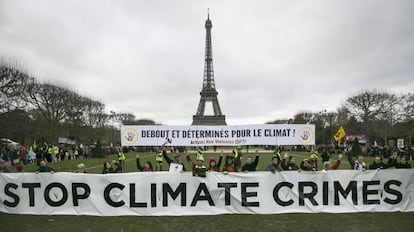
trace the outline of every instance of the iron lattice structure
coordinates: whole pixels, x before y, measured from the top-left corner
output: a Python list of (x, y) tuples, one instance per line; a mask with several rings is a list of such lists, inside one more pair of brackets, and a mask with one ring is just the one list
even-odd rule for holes
[[(217, 97), (218, 93), (215, 87), (212, 52), (212, 46), (211, 33), (212, 23), (208, 14), (208, 17), (205, 23), (206, 32), (205, 55), (204, 73), (202, 90), (200, 93), (200, 101), (195, 115), (193, 115), (193, 120), (192, 125), (226, 125), (225, 119), (225, 115), (223, 115)], [(213, 115), (205, 115), (205, 107), (207, 102), (211, 102), (213, 107)]]

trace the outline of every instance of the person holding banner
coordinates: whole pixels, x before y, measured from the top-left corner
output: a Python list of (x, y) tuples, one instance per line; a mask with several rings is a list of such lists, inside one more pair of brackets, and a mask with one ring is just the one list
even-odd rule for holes
[(339, 168), (341, 161), (342, 157), (343, 159), (343, 155), (342, 153), (338, 155), (338, 159), (333, 163), (330, 162), (332, 161), (326, 161), (322, 164), (324, 164), (324, 170), (322, 171), (331, 170), (337, 170)]
[(153, 171), (153, 168), (151, 162), (148, 161), (144, 163), (144, 166), (141, 166), (140, 164), (140, 160), (139, 155), (136, 155), (136, 163), (137, 169), (141, 171), (142, 172), (149, 172)]
[(204, 177), (206, 177), (206, 173), (207, 169), (204, 165), (204, 157), (202, 153), (201, 152), (197, 152), (196, 158), (196, 162), (193, 162), (191, 158), (190, 154), (187, 153), (186, 158), (189, 164), (192, 168), (192, 170), (193, 176)]
[(174, 159), (169, 158), (166, 150), (164, 146), (162, 153), (163, 155), (163, 157), (167, 162), (169, 166), (169, 167), (171, 171), (171, 165), (173, 164), (177, 164), (182, 165), (182, 167), (181, 171), (186, 171), (184, 165), (181, 160), (180, 154), (179, 154), (178, 150), (174, 153), (173, 158)]
[(252, 157), (251, 156), (247, 157), (246, 162), (242, 167), (242, 171), (245, 172), (249, 172), (256, 171), (257, 166), (259, 161), (259, 154), (257, 149), (256, 152), (256, 156), (254, 161), (252, 161)]
[(410, 169), (412, 168), (410, 163), (406, 160), (408, 160), (407, 157), (408, 156), (403, 155), (402, 157), (401, 155), (400, 162), (396, 162), (395, 164), (395, 168), (398, 169)]
[(288, 171), (298, 170), (300, 168), (296, 165), (295, 161), (295, 157), (291, 156), (289, 156), (287, 151), (284, 152), (284, 157), (282, 161), (282, 166), (283, 170)]
[[(374, 159), (372, 164), (370, 166), (369, 164), (369, 169), (386, 169), (390, 167), (394, 166), (395, 162), (394, 160), (397, 160), (391, 157), (389, 162), (387, 164), (382, 161), (382, 157), (380, 155), (376, 155)], [(397, 154), (396, 152), (395, 157), (396, 158)]]
[(43, 161), (40, 161), (38, 169), (37, 168), (36, 173), (47, 172), (49, 172), (53, 174), (55, 171), (54, 169), (47, 165), (46, 161), (45, 160), (41, 160)]
[(105, 161), (103, 165), (103, 167), (102, 174), (113, 173), (117, 173), (117, 171), (112, 167), (112, 163), (108, 161)]
[(76, 169), (75, 173), (87, 173), (85, 164), (83, 163), (81, 163), (77, 165), (77, 171)]
[(237, 172), (241, 171), (241, 158), (242, 154), (241, 152), (241, 148), (240, 146), (235, 150), (233, 150), (233, 154), (228, 155), (225, 157), (225, 161), (223, 169), (224, 172)]
[(158, 150), (157, 154), (156, 152), (155, 163), (155, 171), (162, 171), (163, 156), (163, 152), (167, 143), (171, 143), (172, 141), (171, 139), (167, 137), (166, 140)]
[(358, 155), (357, 160), (353, 161), (352, 162), (351, 152), (348, 152), (348, 160), (350, 164), (351, 168), (351, 169), (356, 170), (360, 170), (365, 171), (367, 168), (367, 166), (365, 162), (364, 161), (364, 156), (362, 154)]
[(313, 151), (310, 156), (309, 158), (305, 158), (301, 163), (300, 165), (300, 169), (306, 171), (317, 171), (318, 169), (317, 164), (317, 160), (318, 156), (316, 152)]
[(212, 158), (214, 157), (209, 158), (209, 166), (208, 171), (211, 172), (219, 172), (223, 157), (223, 152), (222, 150), (219, 158), (219, 160), (220, 161), (216, 162), (216, 159)]
[(278, 172), (282, 170), (281, 166), (280, 165), (281, 161), (280, 163), (280, 157), (278, 155), (274, 155), (271, 160), (271, 163), (264, 169), (267, 171), (271, 171), (272, 173), (276, 173), (277, 170)]

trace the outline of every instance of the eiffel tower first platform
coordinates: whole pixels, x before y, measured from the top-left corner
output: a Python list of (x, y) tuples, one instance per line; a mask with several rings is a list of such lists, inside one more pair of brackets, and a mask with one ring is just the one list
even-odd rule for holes
[[(193, 120), (192, 125), (227, 125), (225, 119), (225, 115), (223, 115), (217, 97), (218, 93), (215, 87), (214, 74), (213, 67), (212, 48), (211, 33), (212, 23), (208, 16), (208, 17), (205, 23), (206, 33), (205, 58), (204, 73), (202, 91), (200, 92), (201, 98), (195, 115), (193, 115)], [(206, 102), (211, 102), (213, 107), (213, 111), (214, 115), (205, 115), (205, 108)]]

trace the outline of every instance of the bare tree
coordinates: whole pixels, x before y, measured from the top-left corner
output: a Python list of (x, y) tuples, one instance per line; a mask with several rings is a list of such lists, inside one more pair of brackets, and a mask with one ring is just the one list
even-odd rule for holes
[(31, 78), (26, 74), (20, 71), (15, 67), (11, 64), (4, 61), (2, 58), (0, 61), (0, 113), (12, 110), (18, 109), (22, 109), (26, 106), (25, 101), (22, 101), (22, 95), (25, 91), (27, 84), (34, 78)]
[(400, 117), (402, 121), (407, 122), (414, 120), (414, 93), (408, 93), (404, 95), (403, 95), (400, 100), (401, 100), (400, 102), (401, 106)]
[(88, 98), (85, 102), (85, 109), (83, 117), (83, 120), (86, 126), (89, 126), (93, 128), (104, 127), (107, 123), (110, 117), (109, 115), (104, 112), (105, 106), (103, 103), (89, 99)]
[(376, 90), (371, 91), (365, 91), (355, 96), (351, 97), (346, 100), (345, 106), (349, 111), (351, 115), (355, 116), (355, 118), (362, 121), (364, 125), (367, 140), (367, 144), (369, 144), (370, 130), (370, 124), (382, 115), (384, 115), (385, 110), (384, 107), (386, 104), (385, 102), (390, 98), (390, 94), (382, 92)]
[(50, 84), (42, 84), (34, 82), (29, 87), (27, 92), (27, 96), (25, 96), (25, 100), (29, 103), (31, 107), (40, 113), (47, 122), (53, 124), (57, 124), (63, 121), (67, 115), (68, 109), (67, 105), (70, 92), (66, 89)]

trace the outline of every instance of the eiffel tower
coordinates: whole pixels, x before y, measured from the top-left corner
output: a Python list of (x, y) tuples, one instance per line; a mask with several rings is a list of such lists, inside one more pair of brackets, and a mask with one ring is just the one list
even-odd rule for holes
[[(204, 70), (204, 74), (202, 91), (200, 92), (201, 98), (195, 115), (193, 115), (193, 120), (192, 125), (226, 125), (225, 119), (225, 115), (222, 114), (217, 97), (218, 93), (215, 87), (213, 67), (212, 49), (211, 34), (212, 23), (210, 19), (208, 13), (208, 17), (205, 23), (206, 33), (205, 61)], [(213, 111), (214, 115), (205, 115), (205, 108), (206, 102), (211, 102), (213, 107)]]

